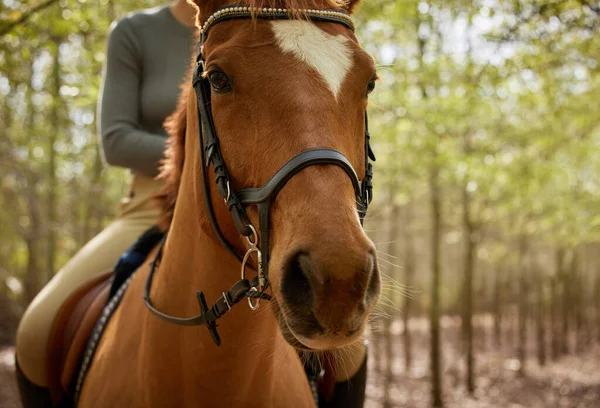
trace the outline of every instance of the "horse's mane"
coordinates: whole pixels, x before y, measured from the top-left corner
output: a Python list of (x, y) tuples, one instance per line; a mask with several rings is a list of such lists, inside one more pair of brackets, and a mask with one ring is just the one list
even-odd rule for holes
[[(163, 188), (154, 198), (162, 211), (159, 221), (159, 226), (164, 230), (168, 229), (172, 221), (182, 173), (184, 160), (184, 150), (187, 121), (186, 117), (188, 93), (191, 89), (189, 78), (194, 64), (190, 64), (190, 68), (181, 87), (182, 91), (175, 111), (165, 120), (164, 125), (168, 135), (167, 145), (158, 178), (166, 182)], [(235, 4), (245, 4), (249, 6), (258, 8), (267, 7), (287, 8), (289, 10), (293, 10), (322, 7), (327, 8), (340, 9), (344, 8), (351, 10), (359, 2), (355, 0), (246, 0)]]

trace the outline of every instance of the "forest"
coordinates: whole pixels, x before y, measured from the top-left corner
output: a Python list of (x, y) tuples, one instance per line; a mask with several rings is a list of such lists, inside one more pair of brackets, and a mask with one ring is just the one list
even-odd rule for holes
[[(364, 226), (378, 248), (378, 261), (384, 275), (383, 295), (368, 331), (370, 354), (366, 407), (600, 407), (600, 0), (363, 0), (356, 14), (357, 38), (377, 63), (379, 82), (369, 101), (370, 127), (375, 154), (374, 201)], [(162, 4), (148, 0), (0, 0), (0, 385), (0, 407), (18, 407), (12, 377), (14, 335), (19, 318), (30, 301), (70, 257), (113, 218), (130, 175), (125, 170), (106, 166), (99, 151), (96, 111), (109, 25), (129, 12)]]

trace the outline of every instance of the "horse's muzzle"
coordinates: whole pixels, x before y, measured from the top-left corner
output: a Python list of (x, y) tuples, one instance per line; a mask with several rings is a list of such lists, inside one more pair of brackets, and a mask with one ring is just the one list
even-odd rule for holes
[(326, 254), (308, 250), (297, 251), (289, 256), (284, 264), (281, 280), (281, 292), (286, 321), (288, 328), (299, 341), (311, 348), (325, 348), (340, 347), (354, 341), (362, 335), (367, 317), (377, 300), (380, 290), (380, 278), (374, 251), (370, 248), (361, 254), (354, 253), (340, 261), (332, 262)]

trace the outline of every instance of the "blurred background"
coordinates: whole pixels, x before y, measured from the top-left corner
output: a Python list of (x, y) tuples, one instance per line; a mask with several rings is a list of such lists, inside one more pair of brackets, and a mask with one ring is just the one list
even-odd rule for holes
[[(370, 126), (377, 159), (375, 170), (375, 199), (365, 226), (379, 248), (379, 262), (386, 275), (384, 296), (370, 327), (368, 407), (600, 407), (600, 66), (600, 2), (592, 0), (489, 0), (461, 1), (365, 0), (356, 15), (358, 39), (377, 61), (380, 81), (370, 100)], [(124, 170), (104, 167), (99, 153), (96, 129), (96, 104), (109, 24), (127, 12), (160, 4), (149, 0), (0, 0), (0, 407), (18, 407), (12, 378), (14, 329), (24, 308), (55, 272), (115, 214), (128, 176)]]

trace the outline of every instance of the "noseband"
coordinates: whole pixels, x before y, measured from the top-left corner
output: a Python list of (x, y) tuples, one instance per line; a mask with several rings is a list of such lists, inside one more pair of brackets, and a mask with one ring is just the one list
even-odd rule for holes
[[(268, 287), (268, 270), (270, 255), (269, 226), (270, 205), (284, 185), (295, 175), (305, 168), (314, 165), (335, 165), (342, 168), (348, 175), (354, 188), (357, 200), (357, 210), (362, 224), (372, 197), (372, 163), (376, 159), (370, 146), (367, 115), (365, 110), (365, 175), (361, 182), (351, 163), (341, 152), (330, 149), (314, 149), (301, 152), (290, 160), (274, 174), (268, 182), (259, 188), (246, 188), (237, 192), (233, 189), (228, 170), (221, 152), (211, 110), (211, 84), (204, 74), (205, 60), (202, 50), (210, 29), (220, 22), (237, 19), (290, 20), (302, 17), (314, 22), (325, 22), (341, 24), (353, 31), (355, 26), (347, 13), (335, 10), (290, 10), (278, 8), (254, 8), (239, 6), (228, 6), (217, 11), (209, 17), (201, 28), (197, 50), (196, 66), (193, 75), (193, 86), (197, 95), (198, 114), (201, 125), (198, 132), (205, 199), (210, 220), (216, 235), (229, 252), (241, 262), (241, 278), (209, 308), (201, 290), (197, 292), (201, 313), (192, 318), (179, 318), (167, 315), (154, 308), (149, 298), (153, 276), (166, 239), (166, 234), (151, 265), (143, 296), (146, 305), (153, 314), (168, 322), (180, 325), (206, 325), (215, 343), (220, 346), (221, 341), (216, 329), (216, 320), (222, 316), (243, 298), (247, 298), (251, 310), (258, 308), (260, 299), (271, 299), (265, 291)], [(226, 239), (217, 222), (212, 203), (207, 173), (207, 168), (212, 166), (218, 193), (231, 213), (235, 226), (239, 233), (247, 239), (249, 248), (243, 257), (239, 255), (234, 246)], [(259, 217), (260, 245), (257, 231), (250, 221), (245, 208), (250, 205), (257, 205)], [(250, 281), (244, 276), (250, 257), (254, 252), (257, 256), (257, 277)]]

